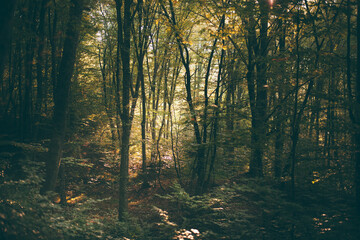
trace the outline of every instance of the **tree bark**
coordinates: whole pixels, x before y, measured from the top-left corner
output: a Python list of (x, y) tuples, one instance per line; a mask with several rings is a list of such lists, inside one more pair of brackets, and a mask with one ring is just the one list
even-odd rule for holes
[(360, 1), (358, 0), (357, 3), (357, 58), (356, 67), (357, 67), (355, 87), (355, 128), (354, 134), (355, 148), (355, 169), (356, 173), (355, 174), (356, 196), (356, 205), (359, 215), (360, 213), (360, 11)]
[[(142, 117), (141, 126), (142, 146), (142, 172), (145, 176), (147, 174), (146, 172), (147, 166), (146, 147), (146, 111), (147, 113), (146, 106), (146, 98), (145, 87), (143, 71), (143, 66), (142, 61), (141, 59), (141, 64), (139, 60), (139, 73), (141, 80), (141, 86), (142, 106)], [(146, 181), (144, 178), (144, 182)]]
[(2, 5), (0, 9), (0, 80), (2, 83), (3, 79), (3, 75), (5, 59), (7, 55), (8, 46), (12, 28), (12, 21), (16, 4), (17, 0), (9, 0), (7, 1), (2, 3)]
[[(280, 108), (275, 118), (276, 123), (275, 124), (276, 131), (275, 142), (275, 156), (273, 166), (274, 175), (275, 179), (279, 180), (282, 174), (283, 163), (284, 141), (284, 122), (283, 124), (284, 111)], [(286, 27), (282, 19), (279, 19), (280, 38), (279, 39), (279, 49), (281, 57), (283, 57), (285, 50), (285, 45)], [(280, 82), (281, 80), (278, 90), (278, 95), (277, 97), (279, 104), (282, 99), (284, 91), (282, 85), (285, 84), (285, 77), (281, 77)], [(281, 63), (281, 69), (285, 69), (285, 63)]]
[[(299, 91), (300, 69), (300, 54), (299, 50), (300, 44), (299, 40), (300, 32), (300, 9), (297, 16), (296, 41), (296, 55), (297, 57), (295, 69), (296, 69), (296, 78), (294, 99), (294, 103), (293, 118), (291, 121), (291, 135), (290, 137), (292, 141), (291, 146), (289, 160), (291, 168), (290, 170), (291, 184), (291, 196), (294, 200), (295, 196), (295, 179), (296, 161), (297, 163), (296, 154), (297, 147), (300, 131), (300, 126), (302, 117), (309, 98), (311, 92), (314, 84), (314, 79), (312, 78), (310, 79), (306, 93), (303, 101), (301, 105), (299, 105), (298, 97)], [(315, 61), (315, 66), (317, 66), (319, 56), (319, 52), (320, 48), (317, 48), (317, 53)]]
[(46, 173), (45, 182), (42, 189), (42, 193), (46, 193), (48, 191), (54, 191), (61, 161), (63, 141), (64, 141), (66, 128), (66, 119), (68, 108), (69, 95), (71, 82), (76, 58), (76, 54), (79, 38), (79, 30), (83, 8), (82, 0), (71, 0), (72, 4), (69, 11), (69, 16), (71, 17), (67, 25), (66, 36), (64, 43), (63, 53), (59, 69), (57, 82), (55, 91), (54, 100), (53, 132), (48, 154), (48, 159), (46, 162)]
[[(263, 157), (265, 145), (266, 131), (267, 95), (267, 65), (266, 60), (268, 53), (268, 36), (269, 4), (266, 0), (259, 1), (260, 7), (260, 27), (259, 44), (256, 43), (255, 34), (255, 26), (252, 22), (250, 28), (251, 33), (250, 34), (251, 42), (250, 46), (254, 51), (256, 58), (255, 64), (256, 68), (256, 84), (251, 78), (253, 87), (256, 85), (256, 94), (253, 90), (252, 102), (253, 100), (252, 109), (253, 107), (252, 114), (251, 148), (251, 157), (250, 162), (249, 175), (255, 177), (263, 177)], [(249, 60), (249, 65), (251, 65)]]
[[(128, 186), (129, 172), (128, 173), (129, 165), (129, 151), (131, 127), (130, 100), (131, 83), (130, 60), (130, 52), (131, 48), (130, 44), (131, 30), (131, 8), (132, 0), (115, 0), (116, 4), (118, 28), (118, 56), (120, 50), (122, 63), (122, 105), (121, 118), (122, 122), (121, 153), (120, 173), (119, 184), (119, 200), (118, 217), (119, 221), (125, 220), (128, 209), (128, 189), (127, 191)], [(117, 66), (118, 70), (120, 62), (118, 57)], [(117, 76), (119, 79), (119, 70)], [(121, 16), (123, 11), (123, 17)], [(124, 8), (122, 12), (122, 7)]]
[(231, 61), (228, 65), (228, 67), (229, 77), (227, 78), (226, 87), (227, 88), (225, 100), (226, 110), (226, 116), (225, 120), (226, 130), (228, 137), (228, 143), (225, 147), (225, 149), (226, 157), (231, 165), (234, 161), (234, 137), (233, 133), (234, 129), (234, 99), (236, 84), (235, 85), (238, 75), (237, 77), (238, 72), (236, 70), (237, 66), (238, 68), (238, 63), (233, 60), (231, 60)]
[[(219, 70), (217, 79), (217, 83), (215, 91), (215, 98), (214, 103), (216, 107), (215, 112), (215, 117), (212, 129), (212, 134), (213, 136), (212, 141), (212, 145), (213, 149), (212, 150), (210, 163), (209, 170), (206, 181), (205, 186), (209, 186), (211, 183), (211, 179), (214, 175), (214, 170), (217, 152), (217, 136), (219, 124), (220, 106), (220, 83), (222, 78), (223, 60), (224, 62), (225, 50), (223, 49), (222, 48), (219, 66)], [(224, 45), (224, 40), (223, 43)]]
[(99, 61), (100, 69), (102, 77), (102, 81), (103, 99), (104, 106), (106, 114), (109, 120), (112, 143), (112, 144), (115, 150), (116, 138), (115, 126), (114, 121), (111, 112), (111, 98), (109, 104), (107, 85), (108, 74), (107, 73), (107, 62), (106, 60), (108, 56), (106, 53), (107, 47), (104, 48), (103, 56), (101, 56), (101, 49), (99, 49)]
[[(32, 102), (33, 96), (33, 82), (34, 78), (33, 73), (33, 64), (35, 49), (35, 39), (31, 33), (29, 37), (30, 38), (26, 39), (25, 56), (24, 55), (25, 63), (24, 69), (25, 71), (25, 84), (23, 104), (24, 108), (23, 107), (22, 130), (23, 130), (21, 135), (23, 139), (29, 140), (31, 137), (33, 129), (33, 100)], [(28, 4), (27, 20), (25, 25), (26, 29), (32, 33), (35, 33), (36, 14), (37, 12), (36, 6), (36, 2), (32, 1)]]
[[(206, 144), (207, 140), (207, 134), (208, 118), (207, 120), (208, 112), (208, 104), (209, 100), (208, 91), (208, 85), (211, 69), (212, 61), (215, 52), (218, 39), (218, 37), (216, 37), (213, 42), (213, 43), (209, 58), (208, 57), (208, 62), (206, 70), (204, 86), (204, 104), (203, 123), (203, 143)], [(222, 29), (224, 24), (225, 24), (225, 15), (222, 15), (218, 29), (218, 33)]]
[(36, 113), (35, 121), (39, 121), (40, 115), (41, 115), (43, 100), (43, 92), (44, 72), (43, 74), (44, 66), (44, 60), (45, 38), (45, 21), (46, 5), (49, 0), (42, 0), (41, 4), (39, 20), (38, 35), (39, 39), (37, 57), (37, 68), (36, 66), (37, 74), (37, 95), (35, 109), (35, 115)]

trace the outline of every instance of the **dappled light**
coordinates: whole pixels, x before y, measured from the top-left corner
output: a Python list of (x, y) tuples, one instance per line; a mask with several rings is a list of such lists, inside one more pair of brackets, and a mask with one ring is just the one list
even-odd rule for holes
[(197, 238), (195, 237), (199, 237), (201, 236), (200, 232), (196, 229), (186, 230), (187, 229), (182, 229), (178, 231), (176, 231), (176, 234), (179, 234), (172, 239), (185, 240), (193, 240)]
[(66, 204), (75, 204), (80, 202), (85, 201), (86, 197), (85, 193), (80, 195), (76, 197), (74, 197), (70, 198), (72, 197), (67, 198), (66, 202), (68, 203)]
[(360, 70), (360, 0), (301, 0), (297, 1), (273, 0), (242, 1), (222, 0), (15, 0), (1, 3), (0, 10), (0, 240), (56, 239), (61, 240), (187, 240), (248, 239), (252, 240), (297, 239), (360, 240)]

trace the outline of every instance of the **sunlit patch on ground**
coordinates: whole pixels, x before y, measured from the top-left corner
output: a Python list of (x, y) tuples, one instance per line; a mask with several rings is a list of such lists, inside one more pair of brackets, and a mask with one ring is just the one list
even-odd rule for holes
[(68, 199), (67, 202), (69, 204), (75, 204), (83, 201), (87, 199), (85, 198), (87, 198), (85, 194), (81, 193), (83, 194), (80, 194), (79, 196), (72, 198)]
[(129, 207), (133, 206), (137, 206), (143, 202), (142, 200), (137, 200), (139, 201), (135, 201), (129, 202)]
[(190, 231), (185, 229), (180, 229), (182, 230), (176, 231), (177, 236), (176, 236), (172, 239), (183, 240), (194, 240), (198, 238), (196, 237), (200, 237), (201, 234), (200, 234), (199, 230), (195, 229), (191, 229)]
[(317, 217), (313, 218), (314, 223), (316, 228), (318, 228), (320, 234), (324, 234), (334, 230), (333, 228), (334, 224), (340, 224), (340, 225), (349, 220), (347, 217), (343, 218), (342, 216), (338, 215), (331, 215), (324, 213)]

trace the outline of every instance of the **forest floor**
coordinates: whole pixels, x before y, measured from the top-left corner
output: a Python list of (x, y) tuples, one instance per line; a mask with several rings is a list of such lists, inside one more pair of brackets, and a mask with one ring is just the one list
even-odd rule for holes
[[(243, 174), (223, 180), (207, 193), (202, 196), (192, 196), (185, 192), (179, 185), (174, 171), (170, 168), (164, 169), (160, 175), (155, 174), (148, 187), (143, 187), (142, 182), (136, 172), (139, 167), (133, 164), (130, 168), (129, 199), (129, 224), (141, 229), (136, 230), (129, 228), (127, 238), (133, 239), (265, 239), (360, 239), (359, 219), (354, 213), (351, 198), (330, 189), (323, 185), (319, 184), (308, 187), (304, 186), (298, 187), (296, 200), (291, 200), (287, 194), (286, 187), (264, 180), (250, 179)], [(70, 202), (75, 199), (72, 204), (76, 205), (77, 197), (80, 202), (86, 199), (78, 196), (84, 196), (94, 199), (107, 199), (96, 204), (96, 210), (92, 212), (93, 216), (103, 218), (107, 213), (112, 212), (108, 217), (113, 219), (116, 214), (118, 195), (118, 191), (115, 178), (117, 171), (103, 163), (93, 168), (94, 173), (88, 172), (89, 175), (94, 174), (78, 194), (67, 201)], [(90, 161), (109, 158), (106, 154), (94, 151), (85, 154)]]
[(144, 186), (141, 175), (136, 174), (140, 169), (139, 162), (133, 161), (130, 168), (128, 221), (117, 222), (118, 190), (117, 180), (119, 165), (118, 152), (107, 151), (107, 147), (94, 144), (83, 144), (80, 149), (68, 153), (66, 159), (66, 175), (65, 182), (67, 203), (61, 206), (59, 197), (55, 196), (52, 203), (37, 193), (41, 179), (34, 174), (35, 169), (41, 169), (35, 161), (26, 167), (31, 180), (9, 181), (1, 182), (0, 187), (0, 230), (0, 239), (90, 239), (147, 240), (195, 239), (210, 240), (223, 239), (234, 240), (241, 239), (258, 240), (263, 239), (345, 240), (360, 240), (360, 221), (354, 210), (353, 197), (340, 192), (326, 182), (322, 182), (297, 184), (296, 199), (290, 198), (286, 184), (276, 183), (272, 178), (256, 179), (250, 178), (240, 171), (234, 174), (218, 176), (214, 186), (201, 196), (189, 194), (192, 184), (184, 181), (191, 178), (183, 175), (182, 187), (170, 162), (164, 162), (161, 172), (149, 171), (148, 184)]

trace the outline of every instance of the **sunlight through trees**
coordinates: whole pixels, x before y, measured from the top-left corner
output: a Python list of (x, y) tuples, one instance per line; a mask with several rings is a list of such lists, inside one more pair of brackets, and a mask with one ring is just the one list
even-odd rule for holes
[(358, 239), (360, 201), (360, 0), (256, 0), (210, 0), (18, 0), (2, 3), (0, 14), (0, 239), (50, 239), (52, 235), (57, 239), (336, 239)]

